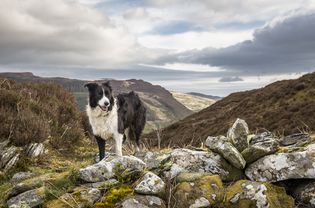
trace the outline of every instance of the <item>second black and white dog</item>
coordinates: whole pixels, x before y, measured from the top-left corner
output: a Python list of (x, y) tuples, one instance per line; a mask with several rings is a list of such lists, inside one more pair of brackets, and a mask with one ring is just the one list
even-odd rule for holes
[(144, 105), (137, 94), (133, 92), (120, 94), (115, 99), (109, 82), (105, 82), (103, 83), (88, 83), (84, 86), (89, 89), (89, 102), (86, 109), (90, 124), (98, 145), (99, 149), (100, 160), (104, 158), (105, 154), (105, 140), (112, 138), (115, 140), (115, 150), (117, 155), (122, 156), (122, 144), (128, 131), (128, 139), (135, 141), (137, 150), (139, 150), (140, 137), (145, 125), (146, 119), (146, 109)]

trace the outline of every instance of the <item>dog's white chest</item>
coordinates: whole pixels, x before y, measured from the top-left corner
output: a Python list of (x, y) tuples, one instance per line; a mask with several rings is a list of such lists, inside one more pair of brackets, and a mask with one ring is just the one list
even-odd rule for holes
[(94, 135), (99, 136), (104, 139), (108, 139), (118, 132), (118, 122), (117, 107), (116, 103), (115, 103), (111, 111), (107, 112), (102, 111), (100, 108), (91, 109), (89, 105), (87, 107), (87, 114), (89, 118), (89, 121), (91, 125), (93, 132)]

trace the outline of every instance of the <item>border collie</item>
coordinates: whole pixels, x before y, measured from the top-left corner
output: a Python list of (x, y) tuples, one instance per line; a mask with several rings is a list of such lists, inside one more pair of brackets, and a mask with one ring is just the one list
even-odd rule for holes
[(144, 105), (137, 94), (133, 92), (120, 94), (115, 98), (113, 97), (112, 88), (109, 82), (99, 83), (93, 83), (95, 82), (85, 84), (89, 92), (88, 104), (86, 108), (87, 113), (92, 130), (98, 144), (100, 160), (104, 159), (105, 153), (105, 140), (112, 138), (115, 140), (115, 149), (116, 155), (122, 156), (122, 144), (126, 137), (125, 132), (128, 133), (128, 138), (136, 142), (136, 150), (139, 151), (139, 143), (140, 137), (145, 125), (146, 119), (146, 109)]

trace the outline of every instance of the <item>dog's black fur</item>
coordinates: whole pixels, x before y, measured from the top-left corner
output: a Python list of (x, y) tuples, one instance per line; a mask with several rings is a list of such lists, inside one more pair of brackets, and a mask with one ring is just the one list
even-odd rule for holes
[[(115, 99), (113, 95), (112, 88), (109, 82), (106, 82), (101, 84), (95, 83), (89, 83), (85, 85), (89, 91), (89, 105), (92, 110), (98, 107), (105, 111), (109, 112), (113, 110), (114, 105), (117, 105), (118, 128), (117, 130), (120, 135), (123, 135), (124, 142), (126, 138), (125, 131), (127, 129), (129, 129), (128, 138), (136, 143), (137, 149), (140, 145), (140, 138), (146, 122), (146, 109), (139, 97), (135, 92), (125, 93), (119, 94)], [(104, 158), (105, 154), (105, 140), (109, 138), (103, 138), (99, 135), (95, 135), (96, 140), (98, 144), (100, 156), (100, 160)], [(103, 98), (104, 94), (109, 101), (108, 104), (106, 100), (104, 104), (98, 102)]]

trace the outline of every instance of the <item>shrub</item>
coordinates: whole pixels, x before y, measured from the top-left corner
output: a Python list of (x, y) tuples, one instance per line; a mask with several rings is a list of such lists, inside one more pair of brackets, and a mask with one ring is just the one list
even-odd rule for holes
[(33, 142), (41, 142), (48, 139), (53, 146), (59, 148), (69, 148), (74, 144), (84, 137), (84, 131), (82, 125), (82, 120), (81, 115), (76, 105), (74, 96), (66, 91), (61, 86), (51, 83), (35, 82), (20, 84), (4, 79), (0, 79), (0, 140), (10, 139), (13, 144), (17, 146), (23, 146)]

